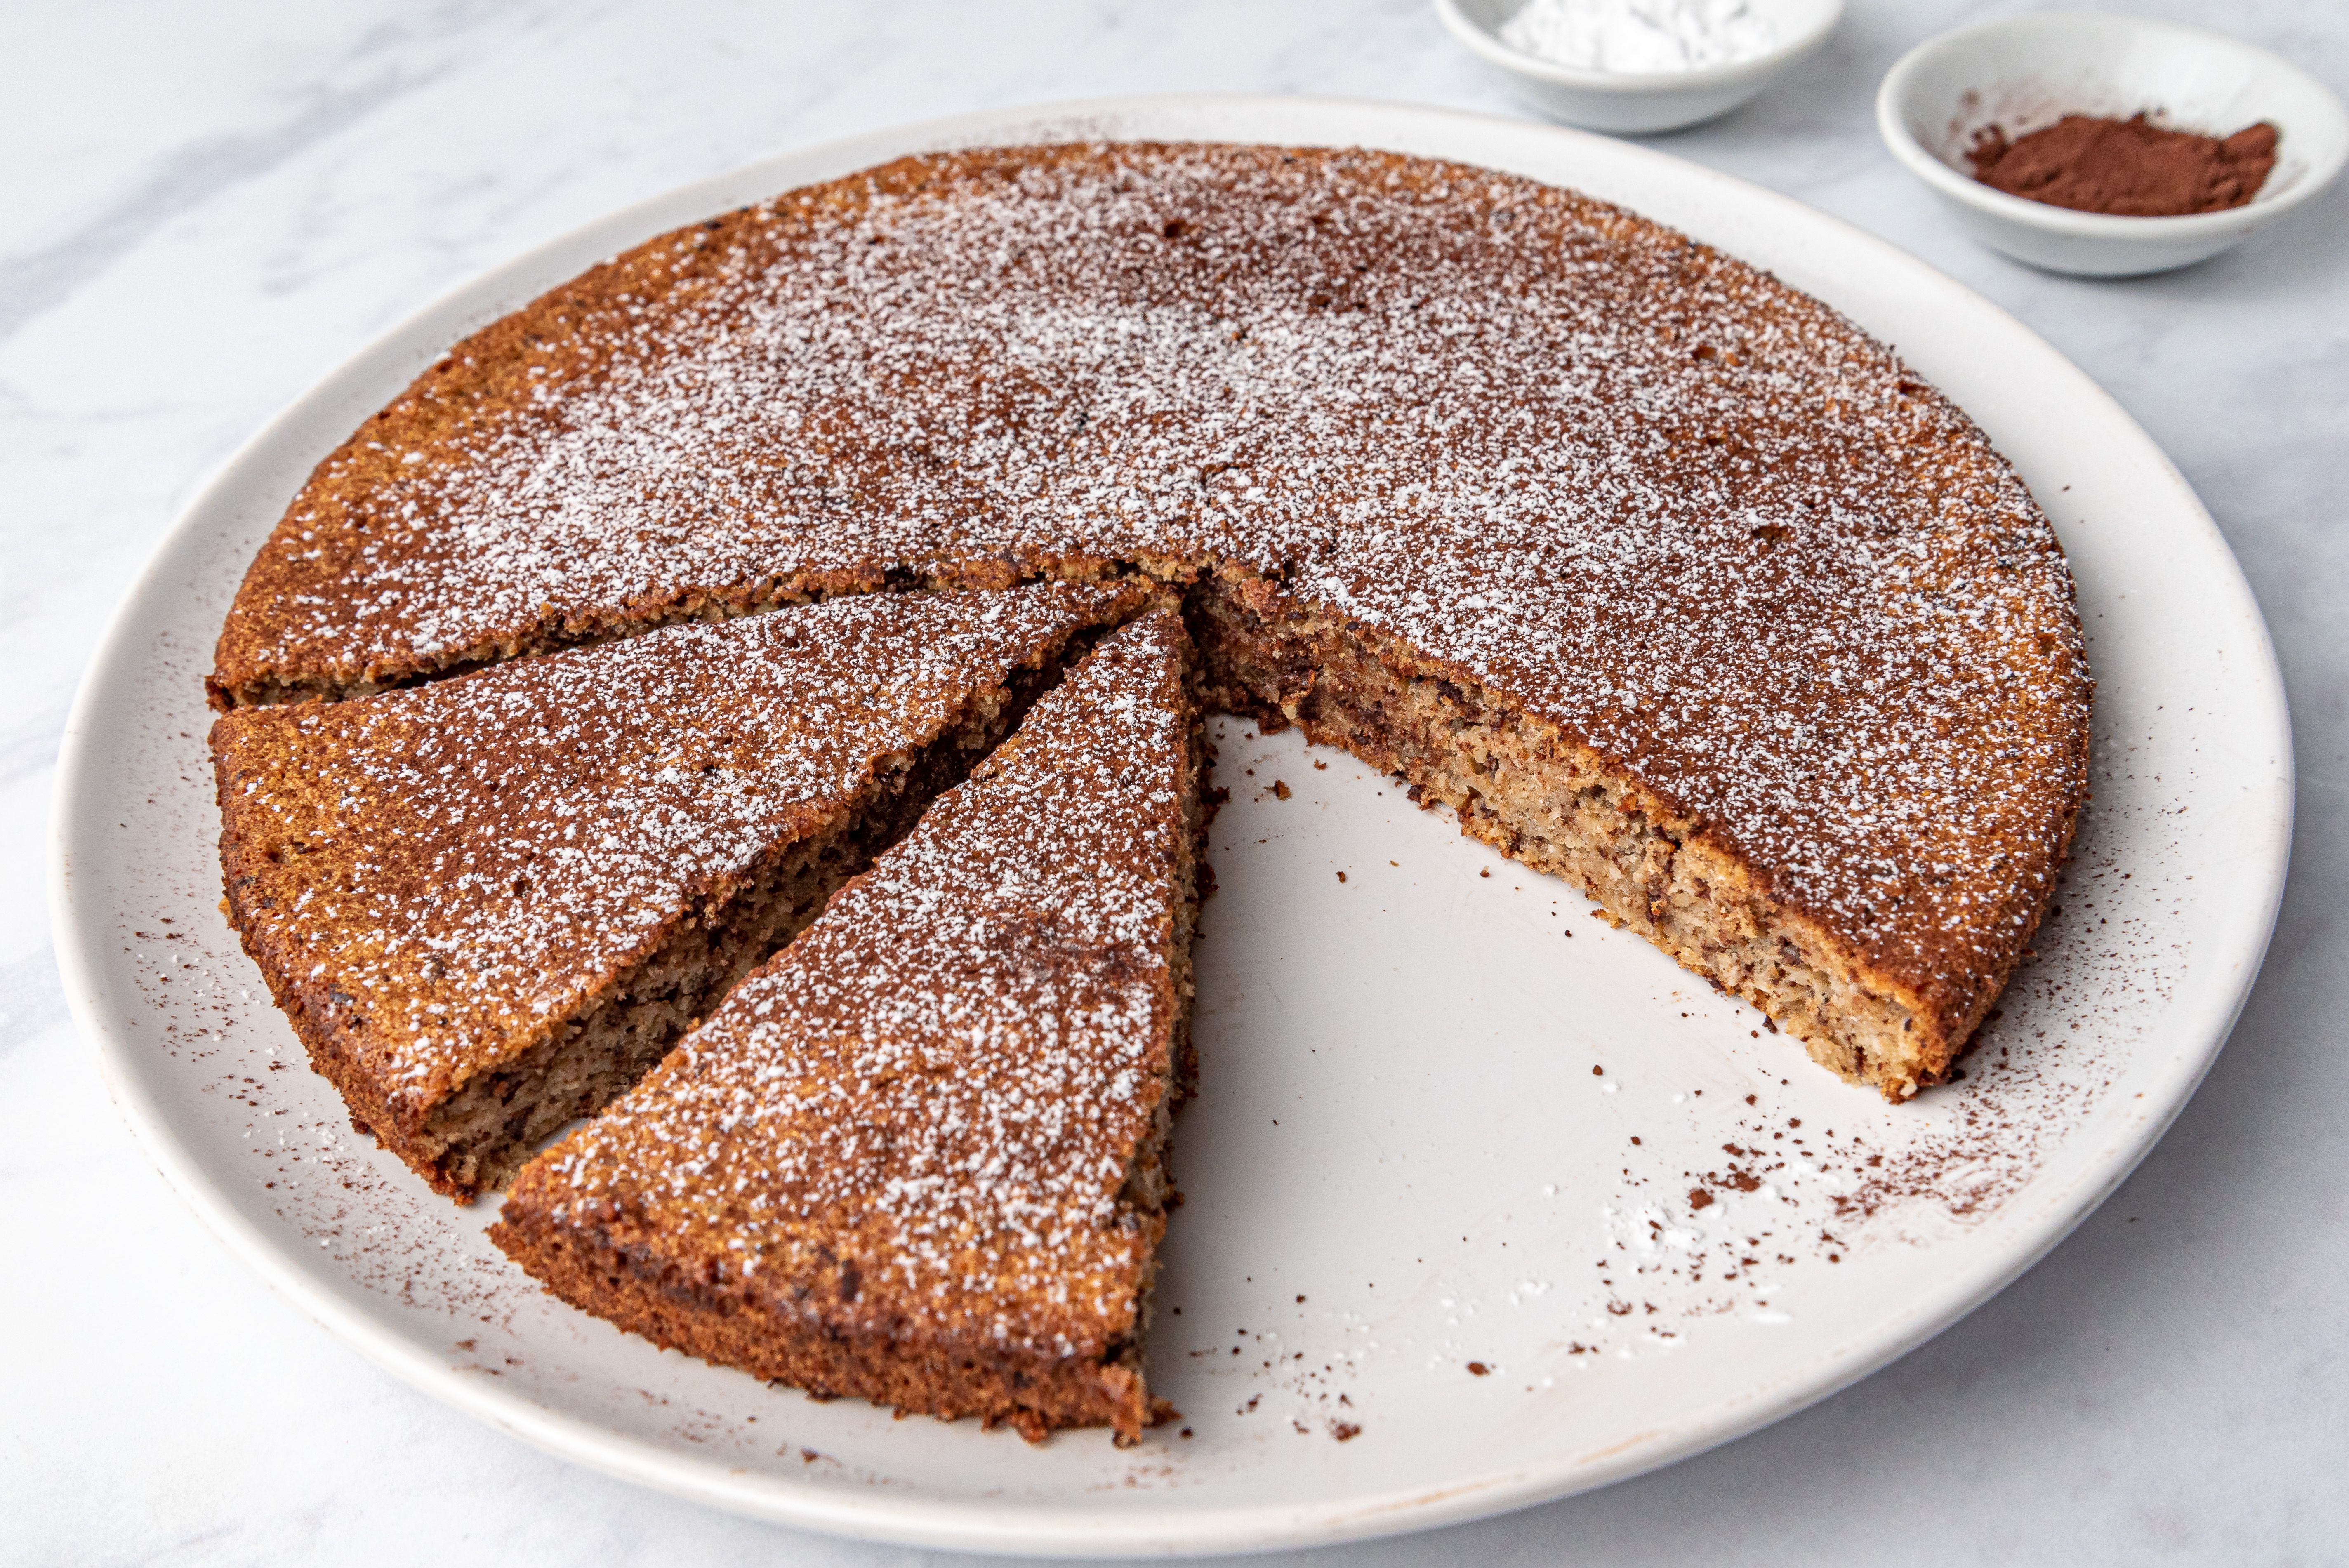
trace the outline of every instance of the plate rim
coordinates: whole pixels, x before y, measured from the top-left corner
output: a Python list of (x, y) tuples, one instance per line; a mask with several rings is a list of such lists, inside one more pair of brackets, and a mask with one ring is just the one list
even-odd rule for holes
[[(2255, 983), (2274, 927), (2289, 868), (2295, 784), (2289, 708), (2271, 636), (2242, 571), (2199, 497), (2147, 432), (2088, 375), (2017, 317), (1898, 246), (1777, 191), (1649, 147), (1496, 114), (1361, 98), (1251, 93), (1158, 93), (1006, 105), (784, 148), (619, 207), (515, 253), (410, 311), (295, 397), (207, 474), (127, 586), (83, 673), (60, 738), (49, 835), (48, 914), (68, 1011), (92, 1044), (107, 1091), (166, 1181), (238, 1257), (368, 1360), (443, 1403), (571, 1462), (690, 1501), (786, 1525), (857, 1539), (978, 1553), (1142, 1557), (1248, 1553), (1371, 1539), (1488, 1517), (1614, 1484), (1740, 1439), (1833, 1396), (1915, 1349), (1988, 1301), (2059, 1244), (2124, 1181), (2175, 1120), (2220, 1053)], [(242, 473), (338, 396), (411, 357), (420, 334), (439, 344), (521, 304), (496, 304), (512, 285), (619, 231), (642, 238), (740, 203), (733, 192), (764, 170), (789, 162), (854, 159), (853, 169), (926, 149), (984, 145), (989, 130), (1095, 128), (1102, 140), (1151, 139), (1149, 132), (1102, 130), (1118, 119), (1219, 111), (1319, 113), (1360, 128), (1350, 146), (1405, 139), (1408, 127), (1479, 127), (1521, 138), (1608, 143), (1609, 153), (1735, 191), (1779, 218), (1817, 228), (1875, 263), (1923, 274), (1995, 319), (2076, 385), (2068, 390), (2136, 437), (2231, 572), (2206, 588), (2236, 600), (2252, 646), (2238, 676), (2271, 719), (2276, 757), (2264, 819), (2273, 829), (2255, 913), (2211, 963), (2234, 961), (2236, 976), (2171, 1035), (2201, 1039), (2158, 1080), (2162, 1099), (2068, 1191), (2019, 1226), (2019, 1240), (1998, 1261), (1865, 1343), (1712, 1410), (1708, 1419), (1594, 1457), (1550, 1454), (1471, 1482), (1354, 1499), (1213, 1509), (1174, 1503), (1109, 1515), (1066, 1505), (914, 1498), (877, 1489), (861, 1493), (782, 1491), (471, 1378), (321, 1285), (228, 1201), (168, 1123), (125, 1038), (103, 1016), (94, 938), (80, 923), (106, 913), (76, 904), (73, 860), (78, 800), (108, 694), (150, 657), (140, 613), (151, 595), (171, 591), (221, 498)]]

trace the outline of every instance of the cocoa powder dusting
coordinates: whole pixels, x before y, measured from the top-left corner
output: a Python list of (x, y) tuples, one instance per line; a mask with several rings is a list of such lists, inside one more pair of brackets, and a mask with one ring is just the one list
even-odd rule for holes
[(2055, 124), (2010, 141), (2004, 130), (1993, 125), (1977, 132), (1968, 155), (1977, 181), (2015, 196), (2068, 209), (2116, 215), (2172, 216), (2214, 211), (2246, 204), (2257, 193), (2275, 164), (2278, 134), (2272, 124), (2259, 122), (2223, 139), (2157, 127), (2141, 111), (2127, 120), (2068, 114)]

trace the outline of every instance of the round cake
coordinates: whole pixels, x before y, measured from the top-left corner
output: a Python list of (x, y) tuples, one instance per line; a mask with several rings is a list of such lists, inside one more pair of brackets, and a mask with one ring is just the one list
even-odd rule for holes
[(219, 707), (357, 696), (562, 646), (835, 595), (1142, 574), (1180, 592), (1210, 704), (1350, 748), (1508, 854), (1570, 880), (1696, 973), (1757, 1005), (1828, 1068), (1899, 1099), (1945, 1078), (2032, 936), (2085, 794), (2089, 689), (2071, 582), (2056, 537), (2021, 481), (1963, 414), (1837, 314), (1764, 273), (1619, 209), (1515, 176), (1381, 152), (1216, 145), (1080, 144), (962, 151), (905, 160), (660, 236), (463, 341), (317, 468), (254, 562), (224, 628), (210, 687)]

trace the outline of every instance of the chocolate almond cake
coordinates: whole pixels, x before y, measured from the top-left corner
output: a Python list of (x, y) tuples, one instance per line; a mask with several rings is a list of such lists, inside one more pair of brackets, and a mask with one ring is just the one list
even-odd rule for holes
[(1139, 1355), (1167, 1191), (1164, 1141), (1188, 1034), (1202, 766), (1189, 639), (1177, 615), (1159, 610), (1113, 634), (1036, 705), (1008, 740), (629, 1093), (522, 1171), (491, 1236), (561, 1298), (662, 1344), (823, 1395), (856, 1395), (905, 1409), (1009, 1423), (1033, 1439), (1056, 1427), (1106, 1424), (1130, 1442), (1154, 1417)]
[(223, 631), (210, 689), (222, 707), (363, 693), (523, 653), (838, 594), (1135, 574), (1178, 585), (1204, 661), (1206, 701), (1345, 746), (1457, 812), (1464, 830), (1575, 883), (1696, 973), (1764, 1008), (1827, 1068), (1899, 1099), (1943, 1078), (2032, 937), (2086, 789), (2089, 685), (2070, 578), (2054, 531), (2015, 474), (1961, 412), (1847, 320), (1766, 274), (1621, 210), (1514, 175), (1384, 152), (1219, 145), (1093, 144), (982, 150), (907, 159), (659, 236), (464, 340), (318, 468), (254, 563)]
[(443, 1192), (463, 1200), (503, 1179), (563, 1123), (601, 1107), (658, 1061), (673, 1042), (994, 746), (1088, 637), (1138, 613), (1149, 596), (1142, 585), (1044, 584), (1003, 593), (867, 596), (723, 624), (687, 625), (352, 701), (235, 710), (212, 729), (228, 913), (320, 1070), (339, 1087), (355, 1119)]

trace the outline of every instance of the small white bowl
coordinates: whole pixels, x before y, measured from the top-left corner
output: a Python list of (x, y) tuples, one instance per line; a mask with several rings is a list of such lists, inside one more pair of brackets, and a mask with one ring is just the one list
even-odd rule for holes
[[(1883, 80), (1876, 100), (1879, 132), (1892, 154), (1949, 204), (1960, 221), (1985, 243), (2017, 260), (2049, 271), (2093, 276), (2135, 275), (2181, 267), (2214, 255), (2319, 195), (2340, 172), (2349, 151), (2349, 113), (2322, 84), (2276, 55), (2219, 34), (2164, 22), (2111, 15), (2062, 14), (2022, 16), (1961, 28), (1929, 40), (1899, 59)], [(2277, 163), (2251, 203), (2220, 211), (2173, 217), (2123, 216), (2073, 211), (2007, 194), (1972, 179), (1966, 155), (1976, 131), (1994, 124), (2013, 138), (2045, 127), (2067, 112), (2125, 118), (2140, 110), (2168, 127), (2224, 136), (2264, 119), (2280, 131)]]
[(1526, 0), (1434, 0), (1434, 9), (1447, 30), (1501, 75), (1517, 97), (1546, 116), (1588, 129), (1619, 133), (1651, 133), (1681, 129), (1720, 117), (1749, 101), (1776, 77), (1825, 43), (1844, 13), (1844, 0), (1750, 0), (1754, 12), (1769, 22), (1780, 41), (1766, 53), (1748, 59), (1689, 71), (1639, 73), (1598, 71), (1562, 65), (1508, 46), (1499, 39), (1500, 29)]

